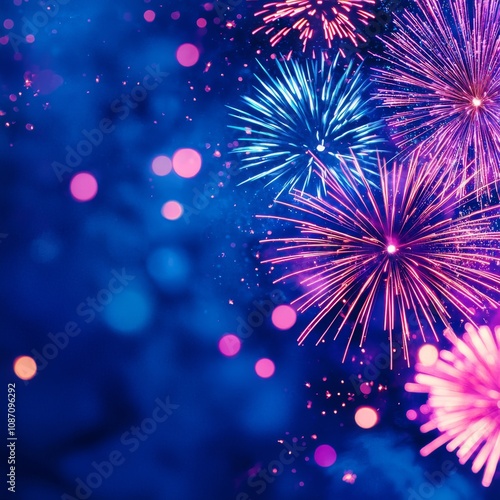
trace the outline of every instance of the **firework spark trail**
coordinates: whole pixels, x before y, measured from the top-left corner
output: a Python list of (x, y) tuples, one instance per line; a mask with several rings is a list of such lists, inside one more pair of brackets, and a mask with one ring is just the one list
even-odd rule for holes
[[(313, 178), (314, 162), (313, 153), (328, 161), (334, 174), (338, 176), (335, 166), (341, 156), (350, 156), (350, 149), (366, 159), (367, 166), (376, 164), (376, 151), (385, 141), (376, 134), (385, 125), (382, 120), (370, 121), (370, 98), (365, 94), (370, 83), (363, 79), (360, 66), (354, 68), (353, 61), (345, 68), (339, 66), (338, 57), (328, 66), (329, 61), (322, 57), (320, 61), (308, 61), (301, 63), (294, 61), (276, 61), (278, 76), (274, 77), (261, 65), (263, 77), (257, 76), (256, 98), (245, 96), (243, 109), (228, 107), (233, 111), (232, 116), (244, 122), (246, 126), (230, 126), (246, 134), (239, 139), (241, 146), (233, 150), (245, 156), (242, 161), (244, 168), (260, 169), (258, 173), (249, 178), (246, 182), (266, 177), (270, 179), (269, 183), (280, 182), (280, 193), (299, 186), (303, 191)], [(318, 179), (318, 193), (324, 191), (325, 185), (323, 179)]]
[(411, 331), (410, 318), (414, 316), (423, 339), (427, 330), (437, 339), (436, 321), (449, 327), (447, 304), (452, 306), (470, 321), (474, 322), (471, 306), (481, 311), (499, 306), (489, 295), (499, 293), (500, 276), (493, 271), (500, 255), (500, 234), (491, 227), (498, 215), (498, 207), (487, 203), (479, 208), (463, 210), (458, 218), (453, 218), (466, 201), (472, 201), (476, 207), (476, 190), (460, 200), (457, 195), (469, 178), (444, 193), (441, 187), (446, 174), (431, 175), (436, 169), (423, 166), (417, 154), (404, 164), (395, 164), (391, 172), (384, 161), (379, 162), (381, 188), (375, 188), (368, 181), (356, 158), (352, 162), (355, 172), (342, 159), (342, 172), (348, 184), (347, 188), (339, 183), (323, 165), (321, 175), (327, 184), (327, 195), (323, 198), (294, 190), (294, 203), (277, 202), (299, 212), (299, 218), (263, 216), (293, 223), (301, 235), (262, 240), (277, 246), (277, 256), (265, 261), (274, 264), (293, 264), (290, 272), (274, 282), (297, 277), (306, 290), (295, 302), (302, 313), (314, 305), (320, 310), (298, 338), (300, 344), (321, 324), (327, 323), (317, 343), (321, 342), (330, 329), (336, 326), (335, 340), (349, 321), (352, 325), (343, 360), (357, 330), (361, 332), (360, 347), (366, 339), (377, 298), (384, 297), (384, 330), (388, 331), (392, 352), (392, 339), (396, 329), (401, 329), (403, 352), (408, 361), (408, 343)]
[(417, 13), (406, 12), (402, 17), (394, 19), (397, 31), (385, 39), (386, 55), (381, 57), (391, 65), (390, 69), (376, 69), (375, 81), (380, 85), (376, 96), (384, 106), (395, 111), (387, 121), (394, 131), (394, 140), (405, 151), (411, 151), (413, 144), (418, 143), (424, 155), (440, 156), (454, 171), (455, 176), (468, 177), (473, 170), (475, 187), (490, 185), (490, 181), (498, 179), (500, 171), (500, 21), (500, 2), (496, 0), (474, 0), (471, 7), (467, 0), (448, 0), (451, 14), (447, 15), (442, 0), (416, 0)]
[[(336, 39), (349, 39), (356, 47), (359, 41), (366, 42), (362, 34), (356, 31), (356, 23), (367, 25), (375, 16), (365, 8), (375, 5), (375, 0), (286, 0), (266, 3), (260, 11), (256, 12), (254, 16), (261, 16), (264, 24), (253, 31), (253, 34), (263, 32), (270, 37), (270, 43), (273, 48), (296, 30), (302, 44), (303, 52), (305, 52), (310, 41), (318, 37), (318, 33), (322, 33), (323, 38), (329, 48), (332, 48), (332, 42)], [(279, 27), (280, 21), (288, 21), (285, 26)]]
[(453, 345), (452, 351), (442, 350), (439, 359), (431, 366), (417, 364), (416, 368), (419, 373), (415, 377), (415, 383), (408, 383), (405, 387), (408, 392), (421, 392), (429, 394), (428, 404), (432, 410), (430, 420), (420, 428), (423, 433), (438, 429), (442, 434), (420, 450), (422, 455), (426, 456), (444, 444), (449, 452), (456, 450), (460, 463), (464, 464), (475, 455), (472, 465), (473, 472), (477, 473), (484, 467), (482, 483), (485, 487), (490, 486), (500, 458), (500, 327), (494, 327), (494, 334), (487, 326), (482, 326), (478, 329), (467, 323), (465, 335), (460, 340), (451, 330), (444, 333)]

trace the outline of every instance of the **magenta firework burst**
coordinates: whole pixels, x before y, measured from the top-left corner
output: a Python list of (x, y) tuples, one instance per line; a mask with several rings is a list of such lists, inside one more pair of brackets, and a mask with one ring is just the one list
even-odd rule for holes
[(320, 167), (327, 186), (326, 195), (322, 198), (297, 190), (293, 191), (295, 203), (276, 202), (298, 212), (297, 217), (265, 216), (294, 224), (294, 230), (288, 229), (285, 237), (269, 238), (262, 242), (277, 247), (273, 256), (263, 261), (287, 267), (285, 275), (275, 281), (294, 279), (300, 282), (303, 294), (295, 300), (301, 313), (313, 307), (319, 311), (298, 338), (300, 344), (314, 331), (319, 333), (318, 344), (332, 328), (336, 339), (345, 328), (349, 333), (344, 358), (354, 336), (363, 344), (371, 325), (378, 326), (373, 316), (381, 317), (392, 347), (393, 333), (402, 332), (402, 344), (406, 360), (411, 333), (419, 333), (424, 340), (429, 333), (437, 338), (437, 325), (449, 326), (450, 307), (472, 322), (489, 308), (497, 308), (500, 283), (500, 274), (495, 272), (500, 253), (500, 233), (494, 229), (499, 207), (488, 203), (481, 204), (476, 200), (477, 192), (472, 190), (464, 199), (457, 196), (464, 186), (460, 183), (444, 192), (441, 187), (447, 174), (431, 175), (438, 169), (421, 162), (416, 154), (403, 164), (395, 164), (391, 171), (383, 160), (379, 162), (380, 188), (374, 187), (368, 180), (357, 160), (341, 160), (344, 183), (340, 183), (325, 167)]
[(449, 452), (456, 450), (460, 463), (464, 464), (474, 456), (472, 467), (473, 472), (477, 473), (484, 467), (482, 483), (486, 487), (491, 484), (500, 458), (500, 327), (494, 327), (494, 334), (489, 327), (483, 326), (476, 328), (467, 323), (465, 335), (460, 339), (449, 330), (445, 334), (453, 345), (451, 351), (441, 350), (439, 359), (432, 365), (417, 364), (416, 368), (419, 373), (415, 377), (415, 383), (408, 383), (405, 387), (407, 391), (429, 393), (428, 404), (431, 410), (429, 421), (420, 427), (422, 432), (427, 432), (437, 429), (441, 434), (421, 450), (421, 455), (426, 456), (444, 444)]
[(321, 36), (325, 44), (325, 48), (332, 48), (332, 42), (336, 39), (349, 39), (356, 47), (360, 41), (364, 42), (367, 40), (355, 29), (358, 22), (366, 25), (375, 16), (366, 9), (375, 4), (375, 0), (284, 0), (265, 3), (262, 9), (255, 13), (255, 16), (262, 16), (263, 25), (255, 29), (253, 33), (263, 32), (270, 37), (271, 46), (275, 46), (292, 33), (298, 33), (304, 53), (309, 43)]
[(489, 181), (498, 179), (500, 168), (500, 29), (500, 2), (492, 0), (416, 0), (416, 13), (407, 12), (395, 20), (397, 31), (385, 39), (386, 53), (383, 57), (391, 66), (387, 69), (375, 69), (378, 86), (377, 97), (384, 107), (390, 108), (394, 112), (388, 120), (396, 143), (407, 152), (417, 143), (424, 154), (441, 156), (454, 172), (464, 178), (472, 171), (476, 187), (488, 185)]

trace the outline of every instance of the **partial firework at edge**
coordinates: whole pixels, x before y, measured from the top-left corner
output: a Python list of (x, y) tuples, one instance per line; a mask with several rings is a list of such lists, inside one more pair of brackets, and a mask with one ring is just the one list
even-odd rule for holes
[(442, 0), (416, 0), (417, 13), (406, 12), (394, 21), (398, 31), (384, 39), (386, 50), (382, 57), (391, 65), (389, 69), (375, 68), (375, 80), (378, 85), (377, 97), (383, 107), (390, 108), (392, 114), (387, 121), (393, 131), (393, 138), (404, 152), (411, 151), (416, 144), (425, 155), (439, 157), (451, 170), (450, 181), (459, 176), (463, 179), (473, 174), (474, 187), (491, 186), (491, 180), (498, 182), (500, 171), (500, 40), (500, 1), (492, 0), (446, 0), (443, 5)]
[[(323, 45), (322, 54), (327, 48), (331, 49), (335, 40), (348, 39), (356, 47), (360, 41), (366, 43), (366, 38), (356, 30), (358, 23), (366, 25), (376, 16), (366, 9), (375, 6), (375, 0), (283, 0), (279, 1), (266, 2), (261, 10), (255, 13), (255, 16), (261, 16), (264, 23), (251, 33), (256, 34), (262, 32), (269, 37), (270, 45), (274, 47), (290, 37), (293, 33), (297, 33), (302, 46), (302, 51), (306, 52), (309, 44)], [(313, 59), (317, 53), (312, 49)]]
[(421, 450), (421, 455), (426, 456), (444, 444), (449, 452), (456, 450), (460, 463), (464, 464), (475, 455), (472, 464), (472, 469), (476, 474), (484, 467), (482, 483), (486, 488), (491, 485), (500, 457), (500, 326), (495, 326), (494, 333), (486, 326), (482, 326), (477, 329), (469, 324), (465, 324), (466, 332), (461, 340), (451, 330), (444, 333), (453, 345), (451, 351), (441, 350), (439, 359), (431, 366), (416, 364), (417, 373), (414, 383), (407, 383), (405, 387), (408, 392), (429, 393), (428, 405), (431, 409), (430, 420), (420, 427), (423, 433), (438, 429), (441, 434)]
[(404, 164), (395, 164), (390, 172), (385, 161), (379, 160), (380, 189), (370, 185), (356, 157), (349, 162), (341, 160), (341, 171), (348, 185), (347, 189), (316, 159), (327, 187), (327, 195), (323, 198), (295, 190), (294, 203), (276, 202), (298, 212), (298, 217), (260, 216), (293, 223), (295, 227), (289, 236), (265, 240), (261, 243), (277, 245), (277, 255), (264, 261), (279, 265), (288, 264), (288, 274), (274, 281), (298, 279), (305, 292), (295, 300), (301, 313), (314, 306), (320, 310), (298, 338), (299, 344), (323, 324), (318, 344), (332, 328), (336, 327), (335, 340), (346, 327), (350, 332), (343, 360), (356, 333), (360, 334), (359, 346), (363, 345), (371, 325), (378, 299), (383, 300), (383, 329), (387, 331), (392, 351), (395, 330), (401, 331), (404, 356), (409, 364), (408, 345), (412, 332), (421, 334), (423, 341), (430, 332), (437, 340), (436, 322), (450, 328), (448, 307), (452, 307), (473, 323), (476, 310), (478, 318), (489, 308), (497, 308), (498, 302), (491, 297), (500, 295), (500, 275), (495, 271), (500, 254), (500, 233), (493, 229), (499, 210), (498, 206), (486, 203), (480, 206), (474, 190), (464, 200), (457, 197), (463, 186), (461, 182), (444, 193), (441, 188), (446, 172), (436, 176), (430, 174), (438, 169), (421, 162), (417, 153)]

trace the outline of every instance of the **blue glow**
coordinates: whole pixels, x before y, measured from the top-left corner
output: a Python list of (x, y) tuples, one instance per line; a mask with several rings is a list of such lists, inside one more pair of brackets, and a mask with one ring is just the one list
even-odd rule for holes
[(103, 310), (104, 318), (107, 324), (113, 329), (118, 332), (127, 334), (131, 333), (135, 333), (145, 328), (149, 325), (152, 315), (152, 305), (150, 299), (144, 292), (130, 289), (127, 289), (114, 297), (112, 302)]
[(147, 258), (147, 268), (150, 275), (157, 284), (165, 291), (175, 291), (186, 286), (190, 271), (190, 263), (188, 258), (184, 252), (178, 249), (165, 247), (157, 249)]

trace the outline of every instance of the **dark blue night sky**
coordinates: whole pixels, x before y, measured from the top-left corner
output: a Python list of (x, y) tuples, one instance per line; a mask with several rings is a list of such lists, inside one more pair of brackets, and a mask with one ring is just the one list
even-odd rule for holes
[[(295, 340), (313, 316), (306, 313), (288, 330), (275, 328), (270, 314), (277, 306), (289, 304), (300, 293), (260, 262), (266, 251), (259, 242), (282, 223), (254, 217), (272, 211), (274, 191), (262, 181), (238, 185), (247, 176), (233, 150), (239, 135), (227, 106), (240, 106), (242, 95), (252, 95), (259, 61), (274, 72), (273, 54), (280, 54), (262, 33), (252, 34), (259, 22), (253, 15), (263, 2), (235, 0), (229, 12), (220, 1), (215, 11), (211, 2), (140, 0), (2, 0), (0, 8), (0, 203), (1, 313), (2, 435), (8, 445), (8, 384), (15, 384), (15, 493), (8, 490), (10, 448), (3, 446), (0, 498), (27, 500), (188, 500), (343, 499), (459, 500), (499, 498), (500, 478), (484, 489), (480, 478), (443, 447), (424, 459), (418, 451), (438, 433), (421, 434), (422, 415), (410, 422), (405, 413), (425, 403), (425, 395), (409, 394), (403, 387), (415, 375), (400, 355), (389, 371), (386, 333), (381, 329), (372, 332), (363, 352), (355, 344), (342, 364), (346, 336), (315, 346), (315, 336), (299, 347)], [(382, 34), (393, 29), (392, 14), (402, 10), (406, 2), (377, 3), (371, 10), (384, 13), (377, 29)], [(34, 357), (39, 372), (30, 381), (22, 381), (13, 371), (14, 360), (23, 355)], [(365, 58), (363, 73), (369, 79), (372, 66), (386, 64), (368, 52), (382, 50), (379, 40), (372, 35), (359, 51)], [(375, 408), (379, 422), (371, 429), (359, 428), (354, 419), (358, 407)], [(334, 465), (320, 466), (314, 455), (320, 444), (335, 450)], [(272, 360), (275, 370), (269, 378), (259, 377), (254, 367), (260, 359)], [(298, 40), (289, 39), (280, 50), (297, 49)], [(242, 343), (234, 357), (220, 352)], [(418, 341), (409, 352), (414, 365)]]

